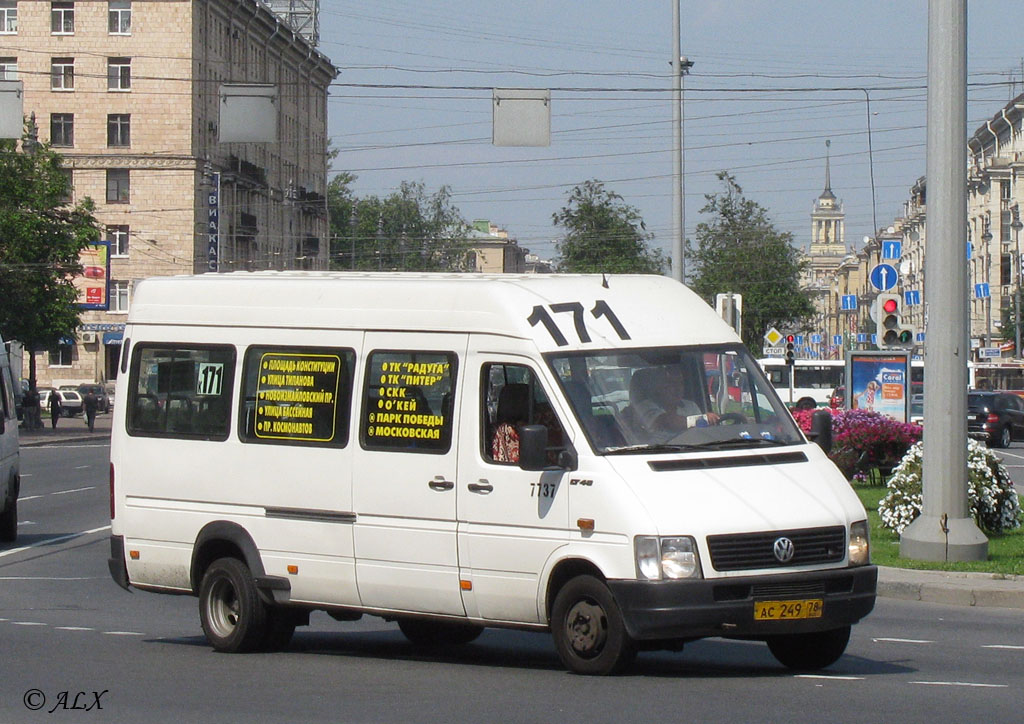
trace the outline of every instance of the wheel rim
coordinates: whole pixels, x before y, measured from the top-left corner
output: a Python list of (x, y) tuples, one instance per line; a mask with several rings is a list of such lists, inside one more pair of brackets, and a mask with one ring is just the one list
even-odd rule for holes
[(211, 588), (207, 604), (208, 621), (218, 636), (226, 638), (232, 634), (237, 626), (240, 618), (240, 608), (237, 593), (233, 585), (228, 580), (222, 579), (215, 582)]
[(1002, 447), (1009, 447), (1012, 441), (1012, 436), (1011, 432), (1009, 428), (1003, 428), (1002, 437)]
[(565, 620), (565, 625), (568, 642), (575, 653), (584, 658), (593, 658), (601, 652), (607, 639), (608, 631), (607, 617), (602, 607), (596, 603), (586, 600), (582, 600), (570, 607)]

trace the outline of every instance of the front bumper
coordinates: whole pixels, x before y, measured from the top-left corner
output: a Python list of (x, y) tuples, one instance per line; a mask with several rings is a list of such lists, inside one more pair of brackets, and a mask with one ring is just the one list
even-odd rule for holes
[[(861, 567), (776, 575), (677, 581), (655, 581), (609, 580), (608, 585), (621, 610), (627, 631), (634, 640), (681, 639), (721, 636), (761, 638), (777, 634), (804, 633), (829, 630), (856, 623), (873, 609), (877, 584), (877, 566), (870, 565)], [(823, 599), (823, 614), (820, 618), (777, 621), (754, 621), (754, 601), (812, 599)]]

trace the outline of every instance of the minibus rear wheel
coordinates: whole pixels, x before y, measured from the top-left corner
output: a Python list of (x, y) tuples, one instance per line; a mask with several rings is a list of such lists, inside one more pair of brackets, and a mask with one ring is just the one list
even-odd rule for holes
[(15, 497), (4, 510), (0, 514), (0, 542), (15, 542), (17, 535), (17, 525), (18, 521), (17, 512), (17, 500)]
[(846, 626), (836, 629), (820, 632), (774, 636), (767, 639), (767, 643), (771, 652), (778, 661), (787, 667), (796, 670), (811, 671), (824, 668), (836, 662), (844, 653), (850, 637), (851, 627)]
[(411, 618), (400, 618), (397, 623), (404, 636), (412, 643), (423, 646), (455, 646), (467, 644), (478, 638), (483, 631), (483, 627), (461, 622)]
[(203, 576), (199, 597), (200, 617), (205, 636), (216, 651), (231, 653), (251, 652), (261, 648), (265, 640), (268, 628), (268, 614), (267, 607), (260, 598), (250, 571), (243, 561), (231, 557), (214, 560)]
[(626, 630), (619, 607), (605, 584), (593, 576), (582, 575), (569, 580), (557, 594), (552, 608), (551, 629), (557, 651), (565, 667), (576, 674), (607, 675), (620, 670), (632, 662), (636, 654), (636, 646)]

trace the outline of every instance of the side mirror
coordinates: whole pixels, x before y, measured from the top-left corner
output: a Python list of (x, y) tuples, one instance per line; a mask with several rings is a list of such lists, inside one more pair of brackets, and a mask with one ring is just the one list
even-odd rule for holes
[(826, 454), (830, 452), (832, 445), (832, 414), (827, 410), (818, 410), (812, 414), (811, 428), (808, 437), (822, 448)]
[(575, 451), (571, 446), (559, 450), (555, 466), (551, 464), (548, 457), (548, 431), (546, 426), (534, 424), (522, 426), (518, 430), (520, 447), (519, 466), (522, 470), (535, 471), (548, 470), (554, 468), (559, 468), (565, 470), (575, 470), (578, 465), (578, 459)]

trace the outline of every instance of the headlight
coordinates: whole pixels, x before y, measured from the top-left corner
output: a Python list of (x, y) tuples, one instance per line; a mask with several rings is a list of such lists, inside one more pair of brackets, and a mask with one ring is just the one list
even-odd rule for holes
[(849, 566), (855, 566), (866, 565), (870, 563), (870, 553), (869, 530), (867, 521), (854, 522), (850, 527), (850, 534), (848, 550)]
[(651, 536), (638, 536), (635, 540), (636, 563), (639, 577), (649, 580), (698, 578), (702, 577), (697, 546), (693, 538), (688, 536), (659, 538)]

